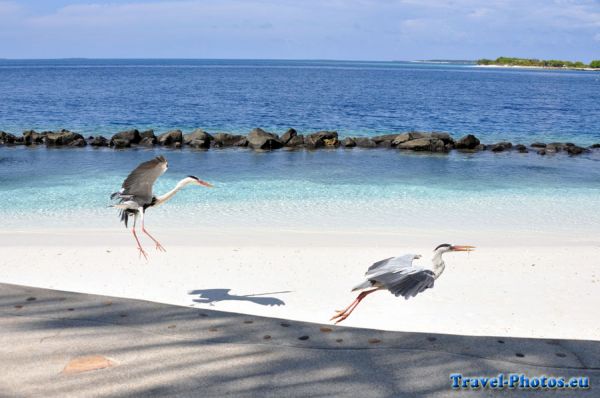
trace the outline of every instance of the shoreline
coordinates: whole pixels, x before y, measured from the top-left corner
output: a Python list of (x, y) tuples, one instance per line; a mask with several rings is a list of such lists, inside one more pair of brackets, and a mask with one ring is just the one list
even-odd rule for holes
[[(355, 227), (324, 228), (313, 226), (292, 227), (288, 226), (254, 226), (240, 225), (185, 227), (163, 226), (154, 222), (161, 220), (154, 217), (152, 227), (157, 233), (170, 239), (175, 246), (187, 246), (196, 245), (216, 247), (229, 247), (233, 245), (241, 247), (265, 247), (269, 248), (292, 247), (302, 244), (312, 247), (328, 247), (333, 241), (337, 247), (355, 247), (370, 242), (375, 246), (390, 247), (408, 245), (418, 245), (427, 240), (448, 240), (450, 235), (455, 240), (470, 240), (477, 239), (480, 244), (502, 247), (526, 247), (530, 246), (551, 248), (560, 245), (586, 246), (597, 244), (598, 240), (590, 237), (595, 231), (587, 230), (577, 234), (565, 230), (539, 231), (514, 229), (507, 235), (507, 230), (484, 228), (466, 231), (458, 228), (441, 227), (436, 229), (403, 227), (399, 228)], [(68, 245), (68, 239), (73, 236), (79, 236), (78, 243), (90, 246), (110, 245), (127, 248), (131, 246), (130, 231), (122, 226), (84, 228), (69, 226), (46, 227), (29, 226), (18, 229), (0, 229), (0, 237), (4, 243), (13, 247), (29, 247), (32, 240), (40, 247)], [(203, 237), (201, 242), (196, 241), (199, 236)]]
[(600, 72), (600, 68), (594, 68), (586, 67), (582, 68), (570, 67), (563, 67), (541, 66), (537, 66), (533, 65), (529, 66), (521, 65), (497, 64), (477, 64), (473, 67), (492, 68), (507, 68), (530, 69), (537, 69), (560, 70), (570, 70), (585, 71)]

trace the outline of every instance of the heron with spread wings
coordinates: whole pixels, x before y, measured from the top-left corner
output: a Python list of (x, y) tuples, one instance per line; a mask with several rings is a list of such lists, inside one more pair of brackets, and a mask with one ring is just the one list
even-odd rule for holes
[(133, 221), (132, 232), (137, 243), (137, 247), (141, 258), (142, 254), (147, 260), (147, 254), (143, 249), (136, 233), (136, 225), (139, 218), (141, 221), (142, 232), (148, 236), (156, 245), (156, 249), (162, 251), (166, 251), (162, 245), (145, 229), (144, 222), (144, 215), (146, 210), (151, 207), (155, 207), (160, 205), (171, 199), (178, 191), (189, 184), (193, 184), (211, 188), (212, 185), (194, 176), (188, 176), (177, 183), (174, 188), (163, 195), (157, 197), (153, 193), (153, 186), (157, 179), (167, 170), (168, 166), (167, 160), (163, 156), (159, 156), (151, 160), (142, 163), (132, 171), (124, 181), (120, 190), (111, 195), (111, 199), (119, 201), (113, 207), (120, 209), (120, 218), (127, 229), (129, 217), (134, 217)]
[(474, 246), (461, 246), (446, 244), (442, 244), (436, 247), (430, 268), (414, 265), (413, 261), (422, 257), (416, 254), (408, 254), (397, 257), (393, 257), (376, 262), (370, 266), (365, 275), (365, 280), (354, 287), (352, 291), (362, 290), (353, 302), (343, 310), (339, 311), (331, 318), (336, 324), (346, 319), (366, 296), (378, 290), (387, 290), (396, 296), (402, 296), (406, 299), (413, 297), (427, 289), (432, 288), (436, 279), (443, 273), (445, 266), (442, 256), (444, 253), (458, 251), (472, 251)]

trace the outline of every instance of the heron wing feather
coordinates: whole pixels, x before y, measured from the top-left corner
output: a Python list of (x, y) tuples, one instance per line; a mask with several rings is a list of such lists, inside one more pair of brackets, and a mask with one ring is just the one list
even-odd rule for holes
[(413, 266), (412, 264), (416, 254), (406, 254), (406, 255), (395, 257), (393, 257), (379, 261), (371, 265), (365, 274), (367, 278), (373, 277), (382, 273), (393, 272), (400, 272), (404, 270), (412, 268)]
[(389, 272), (378, 275), (370, 279), (380, 284), (396, 296), (402, 296), (407, 299), (413, 297), (427, 289), (434, 287), (435, 275), (431, 270), (418, 267), (413, 267), (413, 268), (398, 272)]
[(141, 205), (152, 202), (152, 192), (153, 186), (156, 181), (167, 169), (167, 161), (163, 156), (159, 156), (151, 160), (143, 163), (142, 163), (130, 173), (123, 183), (121, 191), (119, 196), (124, 197), (132, 198)]

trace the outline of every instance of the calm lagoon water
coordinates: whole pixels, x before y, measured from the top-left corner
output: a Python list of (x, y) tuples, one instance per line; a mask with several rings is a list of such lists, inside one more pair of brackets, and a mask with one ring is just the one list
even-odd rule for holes
[(211, 190), (193, 186), (183, 190), (168, 204), (152, 211), (152, 218), (168, 226), (276, 226), (294, 228), (341, 227), (397, 229), (434, 227), (516, 229), (532, 231), (556, 230), (595, 231), (600, 223), (600, 153), (573, 158), (562, 155), (542, 157), (536, 154), (473, 154), (426, 155), (398, 153), (394, 150), (347, 150), (258, 153), (247, 150), (230, 150), (194, 151), (168, 150), (52, 149), (15, 147), (0, 149), (0, 202), (5, 226), (15, 227), (24, 225), (97, 227), (118, 226), (115, 210), (107, 208), (109, 194), (118, 189), (129, 171), (139, 163), (160, 153), (168, 157), (170, 168), (154, 187), (157, 193), (165, 192), (186, 175), (192, 174), (216, 184), (217, 188)]
[[(391, 229), (437, 227), (540, 231), (598, 232), (600, 218), (600, 150), (574, 158), (560, 155), (541, 157), (536, 154), (494, 153), (431, 155), (403, 153), (393, 150), (350, 150), (256, 153), (246, 150), (164, 150), (57, 149), (14, 147), (0, 147), (0, 228), (76, 226), (85, 227), (119, 227), (114, 209), (108, 209), (110, 193), (118, 189), (129, 171), (140, 162), (162, 153), (169, 159), (170, 169), (156, 184), (156, 193), (164, 192), (189, 173), (216, 184), (214, 191), (190, 186), (163, 207), (153, 210), (152, 219), (167, 226), (277, 226), (293, 228), (369, 227)], [(275, 61), (113, 60), (7, 61), (0, 61), (0, 130), (18, 133), (26, 128), (49, 129), (64, 127), (87, 134), (109, 134), (128, 127), (153, 128), (158, 132), (171, 128), (221, 130), (244, 132), (257, 126), (280, 132), (291, 126), (303, 132), (321, 129), (336, 129), (343, 135), (369, 135), (413, 129), (447, 131), (455, 135), (474, 132), (488, 142), (504, 139), (521, 142), (561, 140), (584, 144), (600, 142), (600, 73), (475, 68), (470, 66), (397, 63)]]

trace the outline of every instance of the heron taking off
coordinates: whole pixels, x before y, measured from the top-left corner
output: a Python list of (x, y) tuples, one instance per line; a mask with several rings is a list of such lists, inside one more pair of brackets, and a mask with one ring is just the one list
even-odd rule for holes
[(162, 251), (166, 251), (162, 245), (151, 235), (146, 230), (144, 224), (144, 215), (146, 210), (150, 207), (155, 207), (164, 203), (170, 199), (180, 190), (189, 184), (193, 184), (211, 188), (212, 185), (193, 176), (188, 176), (177, 183), (174, 188), (163, 195), (157, 197), (153, 193), (153, 186), (156, 180), (167, 170), (168, 166), (167, 160), (163, 156), (159, 156), (151, 160), (142, 163), (130, 173), (123, 183), (121, 189), (111, 195), (111, 199), (119, 200), (118, 204), (111, 206), (120, 209), (120, 217), (127, 228), (129, 217), (134, 216), (132, 231), (134, 237), (137, 243), (137, 247), (141, 258), (142, 254), (147, 260), (147, 254), (142, 247), (136, 233), (136, 226), (138, 219), (141, 219), (142, 232), (152, 239), (156, 245), (156, 249)]
[(456, 251), (472, 251), (474, 246), (461, 246), (446, 244), (441, 244), (435, 248), (431, 267), (429, 268), (413, 265), (413, 260), (420, 259), (421, 255), (411, 254), (385, 259), (372, 264), (366, 272), (364, 281), (354, 287), (352, 291), (362, 291), (352, 303), (343, 310), (339, 311), (331, 318), (336, 324), (346, 319), (366, 296), (376, 291), (386, 289), (396, 296), (402, 296), (406, 299), (413, 297), (427, 289), (434, 287), (434, 281), (444, 272), (445, 264), (442, 257), (444, 253)]

